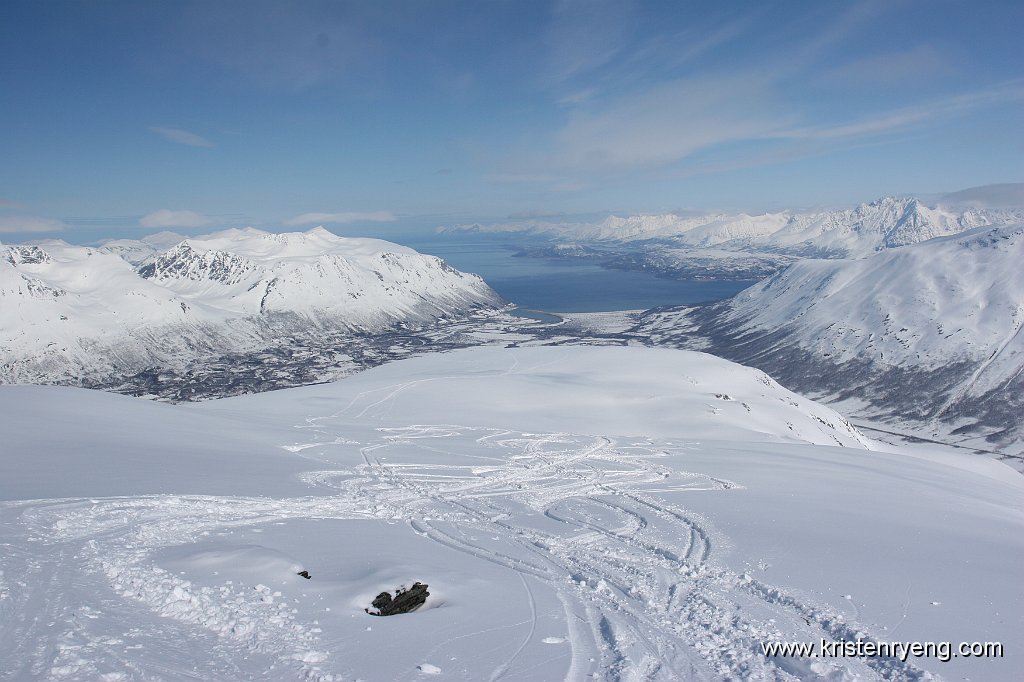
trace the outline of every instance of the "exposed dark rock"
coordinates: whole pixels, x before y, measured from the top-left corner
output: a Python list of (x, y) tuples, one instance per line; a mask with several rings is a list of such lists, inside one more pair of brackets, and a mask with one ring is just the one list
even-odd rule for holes
[(408, 613), (417, 609), (424, 603), (429, 595), (427, 589), (428, 585), (416, 581), (411, 588), (398, 588), (393, 598), (389, 592), (382, 592), (372, 601), (372, 608), (364, 609), (368, 614), (378, 616), (387, 616)]
[(297, 575), (306, 579), (311, 579), (311, 576), (307, 570), (302, 570), (297, 573)]

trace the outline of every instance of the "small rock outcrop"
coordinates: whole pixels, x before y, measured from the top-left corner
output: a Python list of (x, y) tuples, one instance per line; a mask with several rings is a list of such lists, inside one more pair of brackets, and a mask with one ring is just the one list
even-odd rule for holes
[(408, 613), (415, 610), (424, 604), (429, 594), (427, 585), (416, 581), (410, 588), (398, 588), (393, 598), (389, 592), (382, 592), (372, 601), (372, 608), (364, 609), (368, 614), (378, 616), (387, 616)]

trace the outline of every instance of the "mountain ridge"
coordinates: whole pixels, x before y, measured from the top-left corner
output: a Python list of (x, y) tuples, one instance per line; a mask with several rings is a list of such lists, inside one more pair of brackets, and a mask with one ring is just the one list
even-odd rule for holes
[(730, 299), (710, 306), (669, 308), (649, 311), (634, 332), (650, 335), (652, 343), (699, 349), (713, 347), (715, 354), (764, 370), (792, 389), (833, 402), (854, 401), (863, 416), (916, 426), (922, 434), (945, 435), (986, 448), (999, 447), (1010, 453), (1024, 452), (1024, 428), (1018, 418), (1024, 402), (1024, 274), (1018, 265), (1024, 260), (1024, 223), (971, 231), (886, 250), (862, 259), (802, 260)]
[(462, 231), (526, 233), (564, 239), (627, 244), (655, 240), (677, 247), (711, 248), (744, 251), (761, 251), (803, 257), (863, 257), (877, 251), (911, 244), (988, 225), (1010, 224), (1024, 221), (1024, 209), (994, 209), (935, 204), (930, 207), (918, 198), (889, 196), (848, 209), (817, 211), (783, 211), (753, 215), (742, 213), (712, 213), (696, 216), (681, 216), (673, 213), (632, 215), (624, 217), (611, 215), (597, 222), (558, 222), (531, 220), (504, 223), (459, 225), (439, 228), (444, 234)]
[(273, 234), (250, 228), (186, 238), (166, 250), (140, 240), (118, 240), (109, 246), (85, 247), (54, 241), (36, 245), (0, 247), (0, 300), (6, 301), (0, 316), (0, 381), (65, 381), (176, 363), (177, 359), (214, 351), (258, 348), (285, 333), (346, 330), (353, 333), (375, 333), (402, 323), (420, 323), (500, 306), (502, 299), (477, 276), (460, 272), (439, 259), (384, 240), (340, 238), (319, 227), (303, 233)]

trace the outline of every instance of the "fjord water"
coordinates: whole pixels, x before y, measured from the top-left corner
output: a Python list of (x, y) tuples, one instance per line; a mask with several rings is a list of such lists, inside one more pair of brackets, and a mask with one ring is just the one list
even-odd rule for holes
[(478, 274), (496, 291), (506, 299), (525, 309), (558, 312), (591, 312), (646, 309), (659, 306), (693, 304), (729, 298), (754, 283), (750, 281), (704, 281), (667, 279), (642, 271), (629, 271), (603, 268), (594, 263), (578, 260), (525, 257), (515, 255), (527, 241), (481, 235), (453, 236), (440, 235), (396, 240), (421, 252), (438, 256), (457, 269)]

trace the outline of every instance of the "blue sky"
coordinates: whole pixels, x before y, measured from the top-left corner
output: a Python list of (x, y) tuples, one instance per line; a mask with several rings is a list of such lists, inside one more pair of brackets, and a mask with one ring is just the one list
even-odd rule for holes
[(973, 186), (1024, 180), (1024, 3), (876, 0), (857, 2), (447, 2), (75, 2), (6, 0), (0, 7), (0, 240), (56, 236), (72, 241), (169, 229), (206, 231), (231, 226), (301, 229), (320, 223), (344, 233), (375, 233), (523, 214), (667, 211), (849, 205), (887, 194), (947, 192)]

